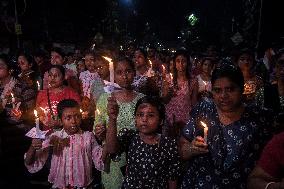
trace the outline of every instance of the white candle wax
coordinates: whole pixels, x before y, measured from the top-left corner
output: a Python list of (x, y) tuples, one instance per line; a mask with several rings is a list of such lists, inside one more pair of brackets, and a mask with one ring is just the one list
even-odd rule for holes
[(203, 122), (201, 120), (200, 122), (201, 124), (204, 128), (204, 135), (203, 139), (204, 137), (204, 142), (207, 143), (208, 129), (207, 125)]
[(113, 86), (114, 82), (114, 66), (111, 58), (103, 56), (103, 58), (107, 60), (109, 62), (109, 66), (110, 78), (111, 86)]
[(39, 81), (37, 81), (37, 84), (38, 92), (41, 88)]
[(14, 93), (11, 93), (12, 99), (12, 104), (14, 110), (15, 108), (15, 98), (13, 94)]
[(39, 126), (39, 118), (37, 114), (37, 112), (38, 111), (34, 110), (34, 114), (36, 118), (35, 120), (36, 126), (36, 131), (38, 136), (41, 137), (41, 134)]

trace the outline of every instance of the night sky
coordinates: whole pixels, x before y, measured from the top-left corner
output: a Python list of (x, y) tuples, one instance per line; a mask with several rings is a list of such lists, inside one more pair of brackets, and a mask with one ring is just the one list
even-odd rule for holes
[[(225, 28), (225, 30), (230, 30), (232, 17), (242, 22), (245, 18), (242, 17), (244, 10), (240, 0), (136, 0), (117, 0), (117, 5), (113, 11), (111, 11), (111, 1), (91, 0), (78, 1), (62, 0), (26, 0), (26, 8), (24, 8), (24, 0), (17, 0), (19, 19), (23, 32), (22, 39), (36, 41), (58, 41), (76, 43), (89, 40), (98, 32), (102, 32), (104, 36), (109, 36), (108, 29), (107, 16), (111, 14), (118, 19), (121, 28), (121, 32), (128, 33), (133, 37), (139, 39), (153, 33), (162, 40), (167, 41), (175, 41), (180, 34), (180, 30), (187, 25), (185, 16), (194, 13), (199, 17), (199, 21), (198, 25), (200, 33), (205, 40), (216, 42), (220, 39), (221, 28)], [(264, 4), (262, 19), (262, 34), (261, 38), (263, 42), (276, 40), (283, 36), (283, 30), (280, 25), (283, 21), (283, 17), (280, 10), (280, 2), (272, 2), (267, 0), (263, 0)], [(3, 20), (3, 10), (1, 16), (0, 29), (1, 35), (0, 40), (10, 44), (14, 42), (15, 36), (7, 30)], [(14, 11), (14, 5), (12, 0), (1, 0), (8, 2), (6, 9), (8, 15), (13, 19)], [(257, 23), (252, 31), (257, 32)], [(13, 27), (12, 21), (9, 27)]]

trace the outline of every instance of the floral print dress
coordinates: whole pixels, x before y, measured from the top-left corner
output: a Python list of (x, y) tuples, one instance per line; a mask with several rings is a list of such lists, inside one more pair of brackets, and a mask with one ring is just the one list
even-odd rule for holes
[(270, 137), (269, 129), (272, 118), (271, 114), (268, 112), (253, 106), (246, 106), (241, 118), (237, 121), (225, 126), (220, 122), (216, 108), (212, 101), (203, 101), (196, 106), (192, 113), (192, 116), (182, 133), (185, 138), (191, 141), (197, 136), (203, 136), (203, 128), (200, 123), (201, 120), (206, 123), (209, 129), (208, 132), (208, 147), (209, 153), (204, 155), (197, 156), (189, 162), (189, 166), (186, 174), (183, 180), (182, 188), (201, 188), (203, 189), (212, 188), (216, 189), (221, 188), (246, 188), (247, 177), (255, 165), (256, 161), (259, 157), (261, 150)]

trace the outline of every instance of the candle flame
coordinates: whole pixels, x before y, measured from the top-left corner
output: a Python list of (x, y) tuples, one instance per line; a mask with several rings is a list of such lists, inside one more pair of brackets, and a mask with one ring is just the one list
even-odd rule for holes
[(200, 123), (204, 128), (208, 128), (206, 124), (204, 122), (200, 121)]
[(109, 62), (112, 62), (112, 59), (106, 56), (102, 56), (103, 58)]
[(12, 92), (11, 95), (13, 99), (14, 97), (13, 93)]
[(39, 108), (44, 111), (45, 111), (45, 109), (41, 107)]
[(171, 80), (173, 80), (173, 74), (171, 72), (170, 75)]
[(34, 110), (34, 113), (35, 117), (39, 117), (37, 115), (37, 110)]
[(152, 69), (152, 63), (150, 59), (149, 60), (150, 66)]
[(165, 66), (163, 64), (162, 67), (163, 71), (165, 71)]
[(100, 112), (97, 108), (96, 113), (97, 111), (97, 115), (100, 115)]
[(82, 109), (80, 109), (80, 113), (83, 113)]

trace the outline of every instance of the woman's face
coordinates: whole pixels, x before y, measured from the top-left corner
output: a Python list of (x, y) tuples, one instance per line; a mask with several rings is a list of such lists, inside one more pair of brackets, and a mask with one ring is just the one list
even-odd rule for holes
[(187, 59), (186, 57), (182, 55), (178, 55), (175, 60), (175, 61), (177, 72), (186, 72), (187, 64)]
[(30, 70), (32, 66), (30, 63), (29, 65), (29, 63), (25, 56), (19, 56), (18, 59), (18, 64), (21, 70), (21, 72), (25, 72)]
[(101, 78), (106, 80), (109, 75), (109, 64), (106, 62), (102, 60), (97, 60), (96, 62), (97, 68), (97, 72)]
[(202, 71), (207, 74), (211, 74), (212, 68), (213, 68), (212, 64), (210, 60), (205, 60), (202, 65)]
[(133, 69), (128, 63), (124, 62), (117, 62), (115, 68), (114, 73), (115, 71), (114, 75), (116, 83), (123, 88), (127, 89), (131, 89), (133, 87), (131, 86), (134, 79), (134, 76), (135, 74)]
[(63, 75), (59, 69), (57, 68), (52, 68), (49, 70), (49, 74), (48, 81), (51, 89), (52, 88), (57, 88), (63, 86), (63, 82), (64, 80)]
[(89, 54), (85, 55), (85, 63), (86, 69), (92, 73), (95, 73), (96, 72), (95, 59), (93, 55)]
[(137, 68), (145, 66), (147, 64), (146, 59), (146, 58), (141, 51), (137, 50), (138, 51), (135, 51), (134, 55), (134, 59), (135, 65)]
[(243, 73), (244, 72), (250, 71), (250, 70), (253, 65), (253, 57), (251, 55), (247, 54), (243, 54), (239, 57), (238, 61), (238, 65)]
[(228, 78), (227, 77), (223, 77), (218, 79), (213, 83), (212, 88), (213, 99), (216, 105), (221, 111), (226, 112), (232, 112), (236, 110), (241, 104), (242, 93), (239, 87)]
[(54, 65), (63, 65), (64, 64), (64, 60), (62, 56), (58, 53), (54, 51), (52, 51), (51, 54), (51, 64)]
[(135, 117), (136, 127), (138, 131), (144, 134), (151, 134), (157, 132), (158, 128), (160, 124), (159, 112), (158, 112), (157, 108), (148, 103), (144, 103), (140, 105), (139, 104)]
[(7, 64), (1, 59), (0, 60), (0, 79), (3, 79), (9, 76), (9, 72)]

